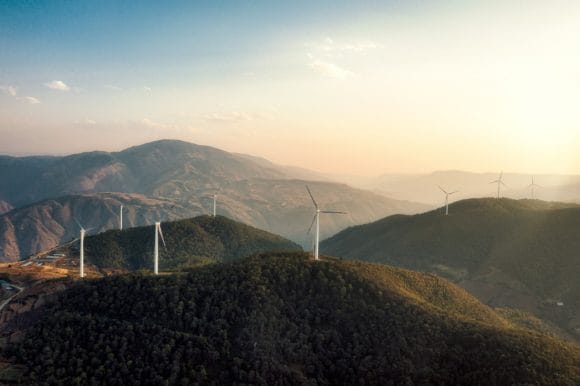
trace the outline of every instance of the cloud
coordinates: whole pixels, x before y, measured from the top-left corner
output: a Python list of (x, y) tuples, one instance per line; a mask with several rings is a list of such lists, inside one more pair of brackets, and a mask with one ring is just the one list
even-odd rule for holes
[(231, 112), (214, 112), (206, 114), (201, 115), (199, 118), (205, 121), (210, 122), (235, 123), (239, 123), (242, 122), (251, 121), (264, 118), (263, 114), (233, 111)]
[(17, 88), (14, 86), (9, 85), (7, 86), (0, 86), (0, 90), (1, 90), (7, 94), (14, 97), (15, 96), (17, 95)]
[(113, 85), (108, 84), (103, 86), (106, 90), (107, 89), (115, 91), (120, 91), (124, 90), (120, 87)]
[(86, 126), (93, 126), (97, 125), (97, 122), (95, 120), (86, 118), (80, 121), (75, 121), (76, 124)]
[(364, 54), (371, 50), (373, 50), (381, 47), (380, 45), (372, 41), (363, 41), (344, 43), (337, 43), (332, 39), (327, 37), (321, 41), (306, 43), (305, 46), (310, 50), (319, 53), (323, 53), (328, 56), (332, 56), (345, 53), (355, 53)]
[(34, 97), (30, 96), (26, 96), (22, 97), (17, 97), (18, 100), (24, 101), (30, 104), (39, 104), (40, 102), (40, 100)]
[(351, 77), (355, 75), (352, 71), (345, 69), (332, 62), (327, 62), (316, 59), (309, 63), (308, 62), (308, 66), (321, 75), (326, 77), (338, 79), (345, 79)]
[(70, 89), (71, 88), (62, 81), (58, 80), (53, 80), (53, 81), (45, 83), (44, 85), (49, 88), (54, 90), (63, 91), (69, 91)]

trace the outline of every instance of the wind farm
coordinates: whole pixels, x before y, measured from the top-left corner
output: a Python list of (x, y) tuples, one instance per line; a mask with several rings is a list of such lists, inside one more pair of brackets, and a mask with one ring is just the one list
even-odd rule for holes
[(265, 1), (177, 2), (82, 2), (38, 0), (0, 4), (0, 384), (15, 385), (566, 385), (580, 385), (580, 128), (578, 69), (580, 65), (580, 3), (562, 0), (517, 2), (396, 2), (269, 2)]

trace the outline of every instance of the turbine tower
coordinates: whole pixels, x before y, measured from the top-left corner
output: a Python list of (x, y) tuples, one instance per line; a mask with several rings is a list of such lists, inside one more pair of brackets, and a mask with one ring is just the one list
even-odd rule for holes
[(501, 185), (502, 185), (506, 187), (508, 186), (503, 182), (503, 170), (500, 174), (498, 179), (490, 182), (490, 184), (495, 183), (497, 183), (497, 199), (501, 198), (500, 197), (500, 189)]
[(167, 247), (166, 246), (162, 232), (161, 227), (161, 223), (159, 222), (155, 222), (155, 226), (154, 253), (154, 275), (158, 275), (159, 253), (159, 242), (158, 240), (160, 235), (165, 249)]
[(120, 206), (119, 219), (119, 230), (123, 230), (123, 205)]
[(86, 233), (85, 229), (81, 227), (80, 232), (80, 277), (83, 278), (85, 277), (84, 270), (84, 241), (85, 233)]
[(348, 214), (345, 212), (335, 211), (321, 210), (318, 205), (311, 192), (307, 185), (306, 188), (315, 207), (315, 212), (313, 220), (307, 233), (309, 234), (313, 226), (315, 225), (315, 232), (314, 255), (314, 259), (319, 261), (319, 248), (320, 226), (320, 213), (333, 214)]
[(79, 241), (80, 239), (79, 258), (80, 262), (79, 263), (80, 272), (79, 273), (81, 278), (85, 278), (84, 267), (84, 239), (86, 234), (90, 229), (86, 230), (80, 223), (75, 216), (74, 218), (73, 216), (74, 221), (76, 222), (80, 229), (80, 236)]
[(534, 176), (532, 176), (532, 181), (530, 185), (527, 186), (530, 188), (531, 188), (531, 199), (535, 199), (535, 187), (541, 187), (540, 185), (536, 184), (535, 184), (534, 180)]
[(214, 219), (216, 217), (217, 199), (217, 194), (213, 193), (215, 194), (207, 194), (203, 196), (205, 197), (212, 198), (213, 200), (213, 215)]
[(441, 191), (445, 194), (445, 214), (447, 217), (448, 213), (448, 200), (449, 196), (453, 194), (458, 192), (459, 191), (448, 192), (445, 190), (440, 186), (438, 186)]

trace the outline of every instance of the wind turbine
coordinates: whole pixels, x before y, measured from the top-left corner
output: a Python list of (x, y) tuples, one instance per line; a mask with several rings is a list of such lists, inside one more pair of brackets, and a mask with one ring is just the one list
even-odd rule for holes
[(442, 188), (442, 187), (438, 185), (439, 189), (445, 194), (445, 214), (447, 217), (448, 213), (448, 200), (449, 196), (453, 194), (458, 192), (459, 191), (448, 192)]
[(119, 219), (119, 230), (123, 230), (123, 205), (120, 206)]
[(490, 184), (495, 183), (497, 183), (497, 197), (499, 200), (500, 196), (500, 189), (501, 185), (502, 185), (506, 187), (508, 186), (502, 181), (503, 177), (503, 170), (500, 174), (498, 179), (490, 182)]
[(209, 197), (213, 199), (213, 217), (216, 217), (216, 210), (217, 194), (208, 194), (204, 196), (207, 197)]
[(535, 184), (534, 180), (534, 176), (532, 176), (532, 183), (527, 187), (531, 188), (531, 198), (534, 199), (535, 197), (535, 193), (534, 188), (537, 187), (541, 187), (540, 185), (536, 184)]
[(161, 223), (159, 222), (155, 222), (155, 231), (154, 252), (154, 275), (158, 275), (159, 253), (159, 242), (158, 240), (160, 235), (165, 249), (166, 247), (166, 243), (165, 243), (161, 228)]
[(83, 278), (85, 277), (84, 268), (84, 239), (86, 232), (92, 229), (92, 228), (86, 230), (75, 217), (73, 217), (80, 229), (80, 240), (79, 257), (80, 261), (79, 265), (80, 269), (80, 277)]
[(319, 259), (319, 248), (320, 226), (320, 220), (319, 222), (320, 213), (335, 214), (348, 214), (345, 212), (335, 211), (321, 210), (318, 205), (311, 192), (307, 185), (306, 188), (314, 205), (316, 210), (314, 215), (313, 220), (307, 233), (309, 234), (313, 226), (316, 225), (315, 232), (314, 256), (314, 259), (317, 260)]

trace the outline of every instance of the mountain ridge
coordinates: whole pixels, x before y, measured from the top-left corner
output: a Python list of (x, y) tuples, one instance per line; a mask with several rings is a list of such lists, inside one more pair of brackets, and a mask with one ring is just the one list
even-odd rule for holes
[[(139, 194), (151, 200), (171, 201), (176, 208), (163, 204), (165, 214), (146, 204), (141, 205), (133, 211), (149, 213), (132, 225), (143, 225), (165, 218), (175, 219), (207, 214), (211, 204), (208, 194), (218, 194), (218, 214), (282, 235), (299, 243), (305, 247), (311, 245), (311, 238), (305, 233), (312, 216), (313, 208), (305, 188), (306, 183), (311, 186), (321, 204), (348, 212), (346, 216), (323, 217), (322, 236), (328, 236), (350, 225), (367, 222), (396, 212), (414, 213), (424, 209), (425, 205), (392, 199), (334, 182), (308, 181), (296, 178), (291, 168), (283, 167), (264, 161), (258, 163), (249, 156), (241, 156), (210, 147), (172, 140), (163, 140), (132, 147), (118, 152), (89, 152), (62, 157), (0, 158), (0, 176), (6, 183), (0, 185), (0, 199), (15, 207), (11, 211), (0, 216), (0, 224), (13, 231), (0, 230), (0, 260), (12, 261), (25, 257), (59, 241), (68, 231), (61, 230), (71, 225), (50, 216), (53, 207), (49, 200), (61, 202), (68, 196), (68, 207), (82, 207), (86, 194)], [(94, 225), (102, 231), (113, 225), (117, 211), (104, 204), (95, 210), (109, 212), (109, 217)], [(73, 213), (83, 224), (92, 222), (91, 214), (88, 210)], [(14, 229), (21, 230), (24, 234), (15, 234)], [(42, 224), (51, 224), (47, 230)], [(15, 221), (15, 217), (28, 220)]]
[(580, 338), (580, 286), (574, 278), (580, 274), (579, 258), (580, 242), (576, 232), (580, 227), (580, 206), (575, 204), (542, 202), (537, 200), (513, 200), (505, 199), (472, 199), (460, 201), (449, 206), (449, 217), (440, 209), (412, 216), (400, 215), (386, 217), (376, 222), (347, 229), (321, 243), (321, 251), (347, 258), (364, 259), (442, 275), (461, 285), (483, 301), (494, 306), (521, 308), (558, 325), (576, 337)]
[(56, 377), (67, 382), (98, 383), (115, 380), (123, 384), (156, 383), (209, 383), (308, 384), (313, 382), (331, 384), (465, 384), (482, 385), (528, 383), (543, 385), (571, 385), (580, 380), (580, 348), (555, 339), (512, 326), (464, 291), (441, 279), (428, 275), (367, 263), (324, 259), (315, 263), (305, 254), (259, 254), (233, 263), (206, 266), (185, 274), (156, 277), (145, 275), (116, 276), (81, 282), (62, 293), (58, 301), (47, 306), (43, 315), (10, 350), (14, 364), (28, 364), (23, 380), (51, 382)]

